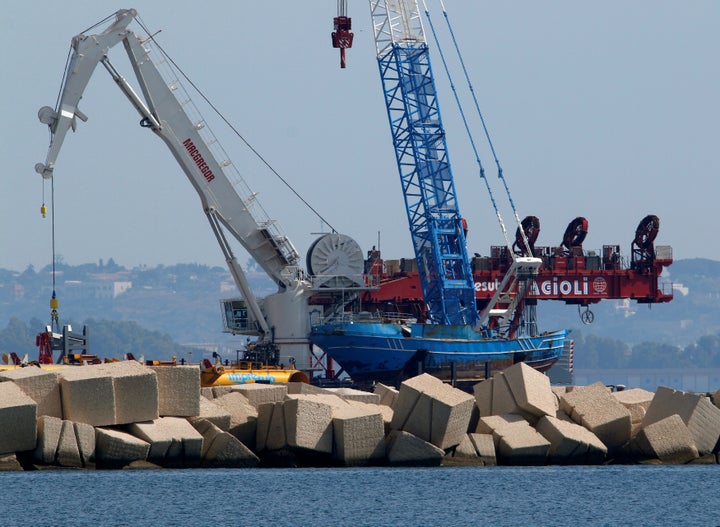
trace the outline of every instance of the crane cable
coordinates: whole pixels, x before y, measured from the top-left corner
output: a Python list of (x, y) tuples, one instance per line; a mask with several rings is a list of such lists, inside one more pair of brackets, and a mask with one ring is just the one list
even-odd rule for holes
[(150, 32), (143, 22), (137, 17), (136, 19), (141, 28), (145, 31), (148, 36), (148, 40), (152, 40), (163, 55), (209, 106), (213, 111), (248, 148), (302, 203), (318, 217), (320, 221), (329, 227), (333, 233), (337, 232), (335, 228), (304, 198), (300, 194), (287, 180), (280, 175), (277, 171), (248, 141), (229, 121), (197, 86), (185, 73), (167, 53)]
[[(477, 114), (480, 120), (498, 171), (498, 177), (502, 182), (525, 246), (530, 252), (530, 246), (525, 232), (521, 225), (521, 222), (493, 144), (476, 96), (473, 84), (470, 78), (445, 7), (443, 0), (439, 0), (441, 5), (451, 38), (471, 94)], [(484, 181), (504, 236), (509, 252), (513, 254), (512, 247), (508, 238), (507, 232), (488, 181), (485, 175), (485, 171), (478, 153), (473, 135), (469, 127), (463, 106), (460, 101), (436, 31), (425, 0), (423, 0), (425, 14), (446, 73), (459, 111), (478, 164), (480, 168), (480, 176)]]

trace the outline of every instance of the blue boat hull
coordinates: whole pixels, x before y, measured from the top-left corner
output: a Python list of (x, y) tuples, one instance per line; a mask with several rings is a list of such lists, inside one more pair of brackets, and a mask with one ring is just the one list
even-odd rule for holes
[(357, 382), (389, 382), (395, 384), (403, 379), (423, 372), (432, 374), (445, 380), (468, 381), (478, 381), (517, 362), (524, 362), (541, 371), (547, 370), (560, 358), (569, 331), (564, 330), (533, 337), (519, 337), (514, 339), (486, 338), (464, 326), (448, 326), (415, 324), (410, 328), (390, 323), (333, 323), (313, 327), (310, 336), (311, 342), (320, 348)]

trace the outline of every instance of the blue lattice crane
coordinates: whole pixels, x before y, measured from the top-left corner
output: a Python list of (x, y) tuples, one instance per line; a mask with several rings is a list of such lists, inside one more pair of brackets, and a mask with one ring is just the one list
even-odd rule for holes
[(416, 0), (370, 0), (378, 62), (412, 239), (427, 310), (428, 321), (432, 323), (458, 325), (474, 325), (478, 320), (472, 272), (468, 257), (462, 218), (459, 208), (431, 66), (428, 48)]

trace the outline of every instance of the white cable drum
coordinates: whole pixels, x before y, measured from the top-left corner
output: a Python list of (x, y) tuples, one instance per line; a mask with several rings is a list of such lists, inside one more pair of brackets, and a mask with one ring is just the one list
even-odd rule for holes
[(334, 288), (350, 287), (356, 284), (359, 276), (363, 274), (365, 265), (363, 251), (355, 240), (346, 235), (335, 233), (330, 233), (322, 236), (315, 241), (308, 250), (307, 259), (308, 272), (325, 287)]

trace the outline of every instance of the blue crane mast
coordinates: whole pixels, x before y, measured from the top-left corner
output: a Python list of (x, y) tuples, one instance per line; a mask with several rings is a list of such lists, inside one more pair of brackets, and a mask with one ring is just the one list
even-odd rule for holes
[(415, 255), (427, 311), (428, 323), (475, 326), (479, 319), (475, 298), (474, 284), (467, 251), (463, 221), (459, 208), (431, 66), (429, 52), (416, 0), (370, 0), (378, 62)]

